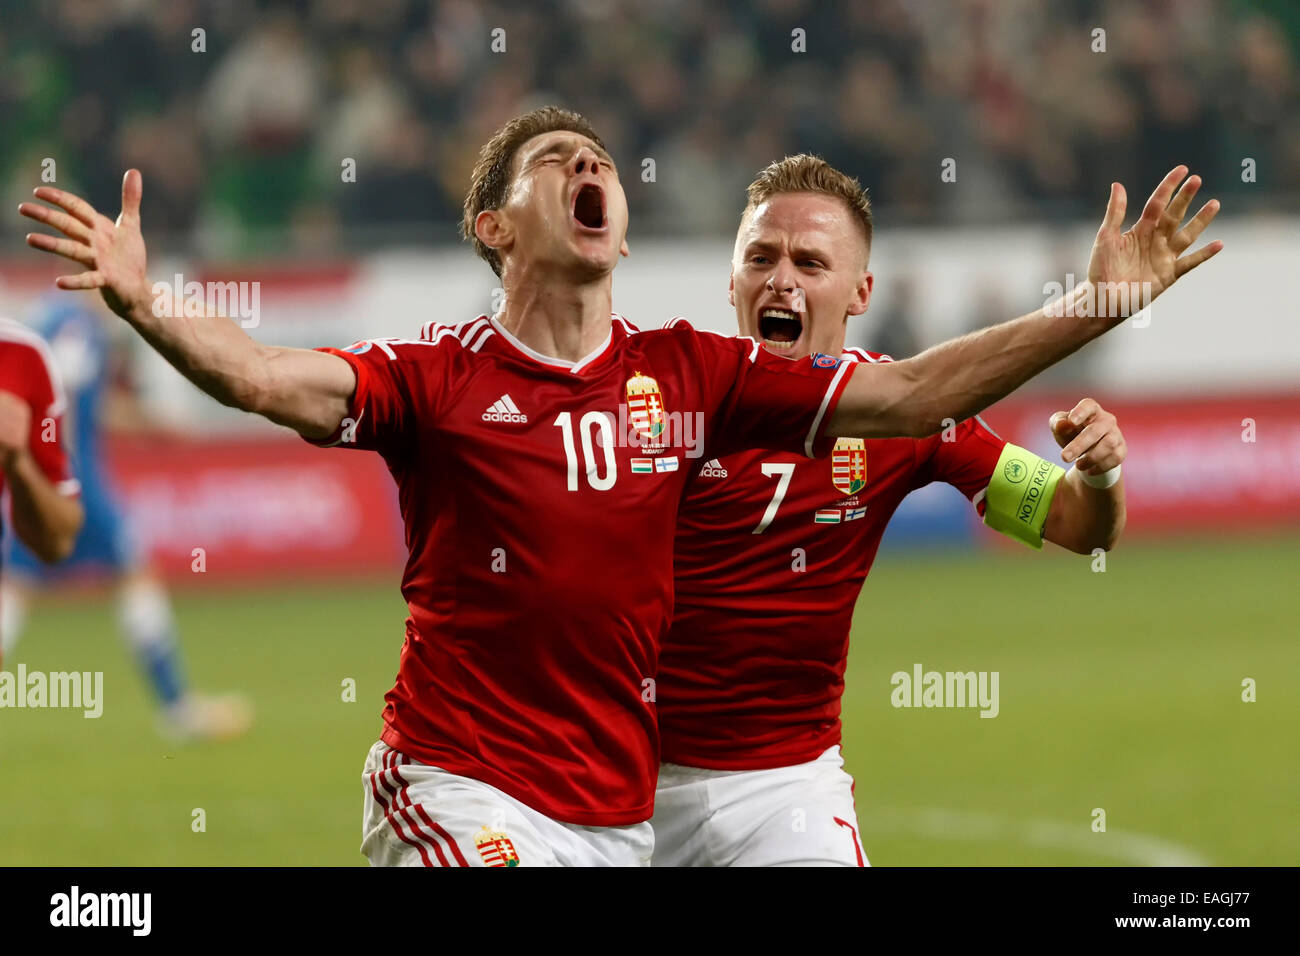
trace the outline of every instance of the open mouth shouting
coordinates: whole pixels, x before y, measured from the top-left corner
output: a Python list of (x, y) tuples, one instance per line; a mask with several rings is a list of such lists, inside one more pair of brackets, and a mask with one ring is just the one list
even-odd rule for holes
[(802, 337), (804, 323), (801, 314), (785, 309), (771, 307), (760, 310), (758, 327), (763, 344), (770, 350), (779, 354), (793, 353)]
[(605, 231), (607, 224), (604, 193), (602, 188), (594, 183), (587, 183), (578, 188), (573, 197), (571, 207), (572, 216), (581, 231), (597, 233)]

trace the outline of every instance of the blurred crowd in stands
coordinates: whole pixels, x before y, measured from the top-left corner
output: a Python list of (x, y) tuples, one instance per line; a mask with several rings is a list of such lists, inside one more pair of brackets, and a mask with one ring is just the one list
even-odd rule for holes
[[(1174, 162), (1189, 162), (1219, 195), (1237, 195), (1245, 209), (1292, 203), (1300, 160), (1300, 97), (1296, 96), (1300, 6), (1295, 0), (1155, 0), (1089, 3), (1066, 0), (654, 0), (439, 0), (259, 0), (6, 0), (0, 13), (1, 186), (14, 203), (38, 183), (43, 159), (55, 159), (58, 184), (83, 190), (104, 212), (116, 213), (122, 169), (138, 165), (146, 179), (146, 229), (179, 235), (191, 248), (213, 254), (312, 253), (408, 242), (454, 242), (462, 197), (477, 150), (499, 123), (525, 109), (551, 101), (585, 112), (600, 131), (621, 167), (636, 235), (727, 234), (733, 227), (755, 170), (788, 152), (816, 151), (869, 185), (879, 215), (892, 223), (954, 223), (1100, 214), (1112, 179), (1143, 195)], [(25, 229), (17, 216), (6, 216), (0, 228), (10, 237)], [(940, 176), (945, 158), (955, 159), (956, 183)], [(1254, 160), (1256, 182), (1242, 182), (1242, 162)], [(356, 163), (356, 182), (343, 182), (343, 160)]]

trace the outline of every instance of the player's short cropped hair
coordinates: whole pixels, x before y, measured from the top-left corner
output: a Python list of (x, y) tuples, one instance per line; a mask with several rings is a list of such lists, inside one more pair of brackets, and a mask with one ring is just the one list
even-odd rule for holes
[(873, 221), (870, 199), (867, 191), (857, 179), (838, 170), (818, 156), (807, 154), (796, 154), (774, 162), (761, 171), (748, 188), (748, 202), (741, 219), (742, 228), (756, 209), (774, 196), (787, 193), (808, 192), (831, 196), (843, 202), (862, 229), (869, 252), (873, 234)]
[(605, 146), (589, 122), (580, 114), (553, 106), (545, 106), (513, 118), (496, 131), (482, 148), (472, 174), (470, 186), (463, 204), (462, 235), (471, 242), (477, 255), (489, 264), (499, 278), (502, 273), (502, 262), (497, 251), (485, 245), (475, 234), (475, 221), (480, 212), (491, 209), (499, 209), (505, 202), (513, 181), (513, 160), (522, 145), (537, 135), (560, 130), (576, 132), (588, 138), (603, 150)]

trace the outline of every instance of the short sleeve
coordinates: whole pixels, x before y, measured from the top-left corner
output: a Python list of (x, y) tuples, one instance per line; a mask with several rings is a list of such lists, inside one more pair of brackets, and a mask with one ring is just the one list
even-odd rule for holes
[(696, 332), (705, 373), (718, 389), (713, 420), (714, 433), (709, 442), (710, 456), (719, 456), (753, 448), (776, 449), (818, 458), (828, 454), (833, 441), (822, 434), (849, 378), (851, 363), (824, 355), (794, 360), (772, 354), (752, 339)]
[(347, 413), (331, 435), (322, 439), (303, 439), (321, 447), (344, 447), (387, 452), (407, 447), (418, 419), (433, 416), (442, 377), (438, 366), (444, 360), (445, 347), (429, 342), (400, 339), (373, 339), (360, 341), (343, 349), (324, 347), (316, 350), (339, 356), (350, 364), (356, 376), (356, 385)]
[(945, 431), (918, 442), (918, 487), (933, 481), (942, 481), (954, 486), (974, 503), (979, 514), (983, 515), (984, 496), (1000, 456), (1007, 442), (995, 433), (979, 415), (957, 424), (952, 432)]
[(73, 475), (65, 444), (64, 414), (66, 410), (66, 398), (57, 370), (50, 355), (42, 348), (24, 348), (28, 369), (25, 376), (27, 383), (25, 398), (31, 411), (31, 425), (29, 435), (29, 449), (37, 466), (60, 494), (73, 497), (80, 493), (80, 484)]

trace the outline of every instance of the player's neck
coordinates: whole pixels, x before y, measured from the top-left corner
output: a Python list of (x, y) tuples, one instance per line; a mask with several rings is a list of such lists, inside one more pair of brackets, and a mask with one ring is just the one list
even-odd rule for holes
[(820, 348), (815, 344), (810, 344), (804, 354), (786, 356), (797, 360), (811, 356), (811, 355), (820, 353), (839, 357), (844, 353), (845, 341), (844, 337), (840, 337), (827, 343), (824, 348)]
[(572, 282), (543, 278), (511, 284), (502, 309), (496, 317), (503, 327), (521, 342), (542, 355), (571, 362), (577, 362), (590, 354), (609, 336), (611, 324), (611, 276), (607, 274), (591, 282), (577, 285)]

